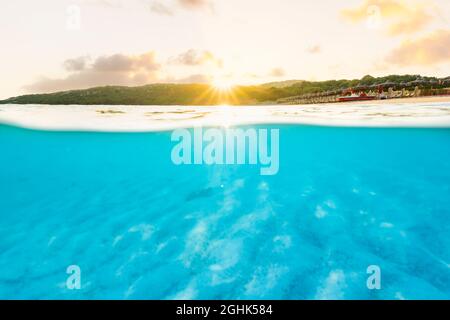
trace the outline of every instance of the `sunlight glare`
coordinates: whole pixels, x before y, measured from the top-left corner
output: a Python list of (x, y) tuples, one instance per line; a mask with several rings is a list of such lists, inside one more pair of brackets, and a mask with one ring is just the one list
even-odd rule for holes
[(234, 85), (229, 79), (221, 78), (217, 78), (212, 82), (212, 86), (217, 90), (222, 91), (230, 91), (233, 89)]

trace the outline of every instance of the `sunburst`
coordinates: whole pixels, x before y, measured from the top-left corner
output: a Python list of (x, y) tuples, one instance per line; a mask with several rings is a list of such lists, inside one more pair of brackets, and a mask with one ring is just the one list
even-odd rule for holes
[(234, 84), (232, 81), (226, 78), (217, 78), (213, 80), (212, 85), (215, 90), (223, 92), (228, 92), (232, 91), (235, 85)]

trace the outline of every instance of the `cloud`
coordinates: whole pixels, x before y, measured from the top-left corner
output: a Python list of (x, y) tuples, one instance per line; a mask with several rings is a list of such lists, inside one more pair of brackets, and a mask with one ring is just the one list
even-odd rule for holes
[(307, 48), (307, 50), (306, 51), (311, 54), (316, 54), (321, 52), (321, 46), (319, 45), (314, 45), (314, 46)]
[(91, 3), (99, 5), (108, 7), (117, 8), (123, 7), (124, 3), (124, 1), (122, 0), (81, 0), (82, 3), (86, 3), (87, 4)]
[(178, 3), (183, 7), (189, 9), (202, 9), (210, 6), (213, 3), (209, 0), (177, 0)]
[(93, 70), (105, 72), (125, 72), (150, 71), (154, 71), (160, 68), (160, 64), (156, 63), (155, 55), (154, 52), (148, 52), (143, 54), (135, 56), (130, 56), (122, 54), (116, 54), (108, 56), (102, 56), (96, 59), (92, 66)]
[(80, 71), (84, 70), (90, 58), (87, 56), (83, 56), (72, 59), (70, 59), (66, 60), (63, 64), (64, 68), (68, 71)]
[(67, 60), (62, 64), (69, 73), (65, 78), (57, 79), (42, 77), (33, 83), (24, 87), (25, 90), (36, 93), (61, 91), (66, 90), (81, 89), (98, 86), (113, 85), (133, 86), (142, 85), (156, 81), (158, 78), (158, 72), (161, 66), (156, 60), (154, 52), (148, 52), (143, 54), (134, 56), (130, 55), (118, 54), (98, 57), (89, 65), (86, 58), (82, 57)]
[(161, 1), (157, 0), (150, 3), (150, 10), (155, 13), (171, 16), (174, 15), (178, 8), (186, 10), (192, 10), (192, 11), (196, 10), (213, 9), (213, 2), (210, 0), (176, 0), (168, 3), (164, 3)]
[(130, 8), (141, 10), (146, 10), (150, 9), (150, 11), (158, 14), (170, 16), (174, 15), (178, 9), (189, 10), (196, 10), (213, 9), (213, 0), (77, 0), (85, 4), (94, 5), (117, 9)]
[[(164, 68), (169, 66), (158, 63), (155, 52), (151, 51), (137, 55), (115, 54), (105, 55), (92, 59), (88, 56), (84, 56), (68, 59), (63, 62), (63, 66), (68, 75), (62, 78), (55, 78), (41, 77), (31, 84), (24, 86), (25, 91), (35, 93), (46, 93), (111, 85), (130, 86), (136, 86), (159, 82), (190, 83), (211, 83), (213, 79), (211, 75), (203, 74), (195, 74), (182, 78), (171, 76), (164, 71)], [(213, 55), (210, 51), (204, 50), (197, 50), (191, 49), (169, 60), (169, 64), (176, 64), (183, 66), (199, 67), (211, 64), (216, 67), (222, 67), (222, 61)]]
[(172, 82), (181, 83), (197, 83), (195, 84), (202, 83), (210, 83), (213, 81), (213, 77), (209, 75), (201, 74), (194, 74), (187, 77), (175, 80)]
[(174, 11), (172, 9), (161, 2), (157, 1), (150, 3), (150, 9), (151, 11), (159, 14), (164, 15), (172, 16), (174, 13)]
[(170, 63), (186, 65), (187, 66), (198, 66), (208, 64), (212, 64), (220, 68), (223, 66), (223, 61), (215, 56), (209, 51), (200, 51), (192, 49), (182, 53), (176, 57), (170, 59), (169, 61)]
[(450, 62), (450, 30), (439, 30), (417, 40), (409, 40), (404, 42), (397, 48), (392, 51), (386, 58), (387, 63), (403, 66), (423, 65), (427, 66), (444, 62)]
[(269, 72), (269, 76), (274, 77), (281, 77), (285, 76), (285, 72), (284, 69), (277, 67), (279, 68), (274, 68)]
[(390, 25), (388, 29), (388, 35), (395, 36), (403, 34), (411, 34), (415, 33), (420, 30), (423, 30), (433, 18), (433, 17), (424, 11), (412, 11), (407, 19), (402, 20)]
[(407, 0), (365, 0), (361, 6), (354, 8), (341, 10), (341, 16), (346, 20), (353, 23), (359, 23), (365, 21), (369, 26), (377, 27), (384, 23), (387, 27), (386, 31), (388, 35), (393, 36), (416, 33), (422, 30), (433, 20), (433, 16), (427, 11), (427, 3), (423, 1)]

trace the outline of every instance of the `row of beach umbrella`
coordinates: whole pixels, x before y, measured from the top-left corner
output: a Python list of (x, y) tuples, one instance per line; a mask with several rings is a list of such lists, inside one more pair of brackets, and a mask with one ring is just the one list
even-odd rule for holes
[(449, 77), (438, 80), (434, 80), (418, 79), (408, 82), (403, 82), (399, 83), (388, 81), (382, 83), (367, 85), (360, 84), (354, 87), (350, 88), (342, 88), (338, 90), (319, 92), (306, 94), (299, 97), (305, 99), (312, 98), (330, 96), (342, 94), (344, 92), (352, 90), (355, 91), (372, 90), (381, 88), (385, 89), (390, 88), (396, 89), (405, 88), (413, 88), (417, 86), (428, 87), (443, 85), (450, 85), (450, 77)]

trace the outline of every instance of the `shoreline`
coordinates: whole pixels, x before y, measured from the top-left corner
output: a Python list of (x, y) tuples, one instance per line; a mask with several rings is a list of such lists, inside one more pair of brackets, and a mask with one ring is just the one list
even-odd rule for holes
[(384, 99), (360, 101), (342, 102), (313, 103), (309, 104), (278, 104), (274, 102), (268, 103), (237, 105), (231, 104), (229, 105), (225, 104), (203, 105), (183, 105), (167, 104), (163, 105), (151, 104), (132, 104), (128, 105), (114, 104), (107, 105), (103, 104), (54, 104), (16, 103), (0, 104), (0, 109), (4, 106), (12, 105), (17, 106), (72, 106), (122, 106), (136, 107), (137, 106), (146, 106), (150, 107), (154, 106), (163, 107), (184, 107), (188, 108), (193, 107), (220, 107), (226, 105), (234, 108), (253, 106), (257, 107), (272, 106), (309, 106), (326, 105), (361, 104), (365, 105), (370, 104), (385, 104), (396, 103), (394, 104), (403, 103), (417, 103), (424, 102), (422, 103), (443, 102), (450, 102), (450, 95), (443, 95), (439, 96), (408, 97), (402, 98)]
[(140, 106), (96, 105), (0, 105), (0, 123), (32, 129), (50, 131), (83, 131), (106, 132), (148, 132), (173, 130), (179, 128), (206, 127), (224, 127), (254, 125), (307, 125), (341, 127), (411, 127), (450, 128), (450, 96), (440, 97), (405, 98), (399, 99), (329, 104), (242, 106)]
[[(422, 103), (445, 102), (450, 102), (450, 95), (446, 95), (444, 96), (431, 96), (415, 97), (399, 98), (379, 100), (364, 101), (360, 101), (348, 102), (345, 104), (368, 104), (366, 103), (375, 104), (387, 104), (394, 103), (396, 104), (404, 102), (405, 103)], [(341, 104), (344, 102), (337, 102), (334, 104)], [(313, 105), (317, 105), (319, 104), (315, 104)]]

